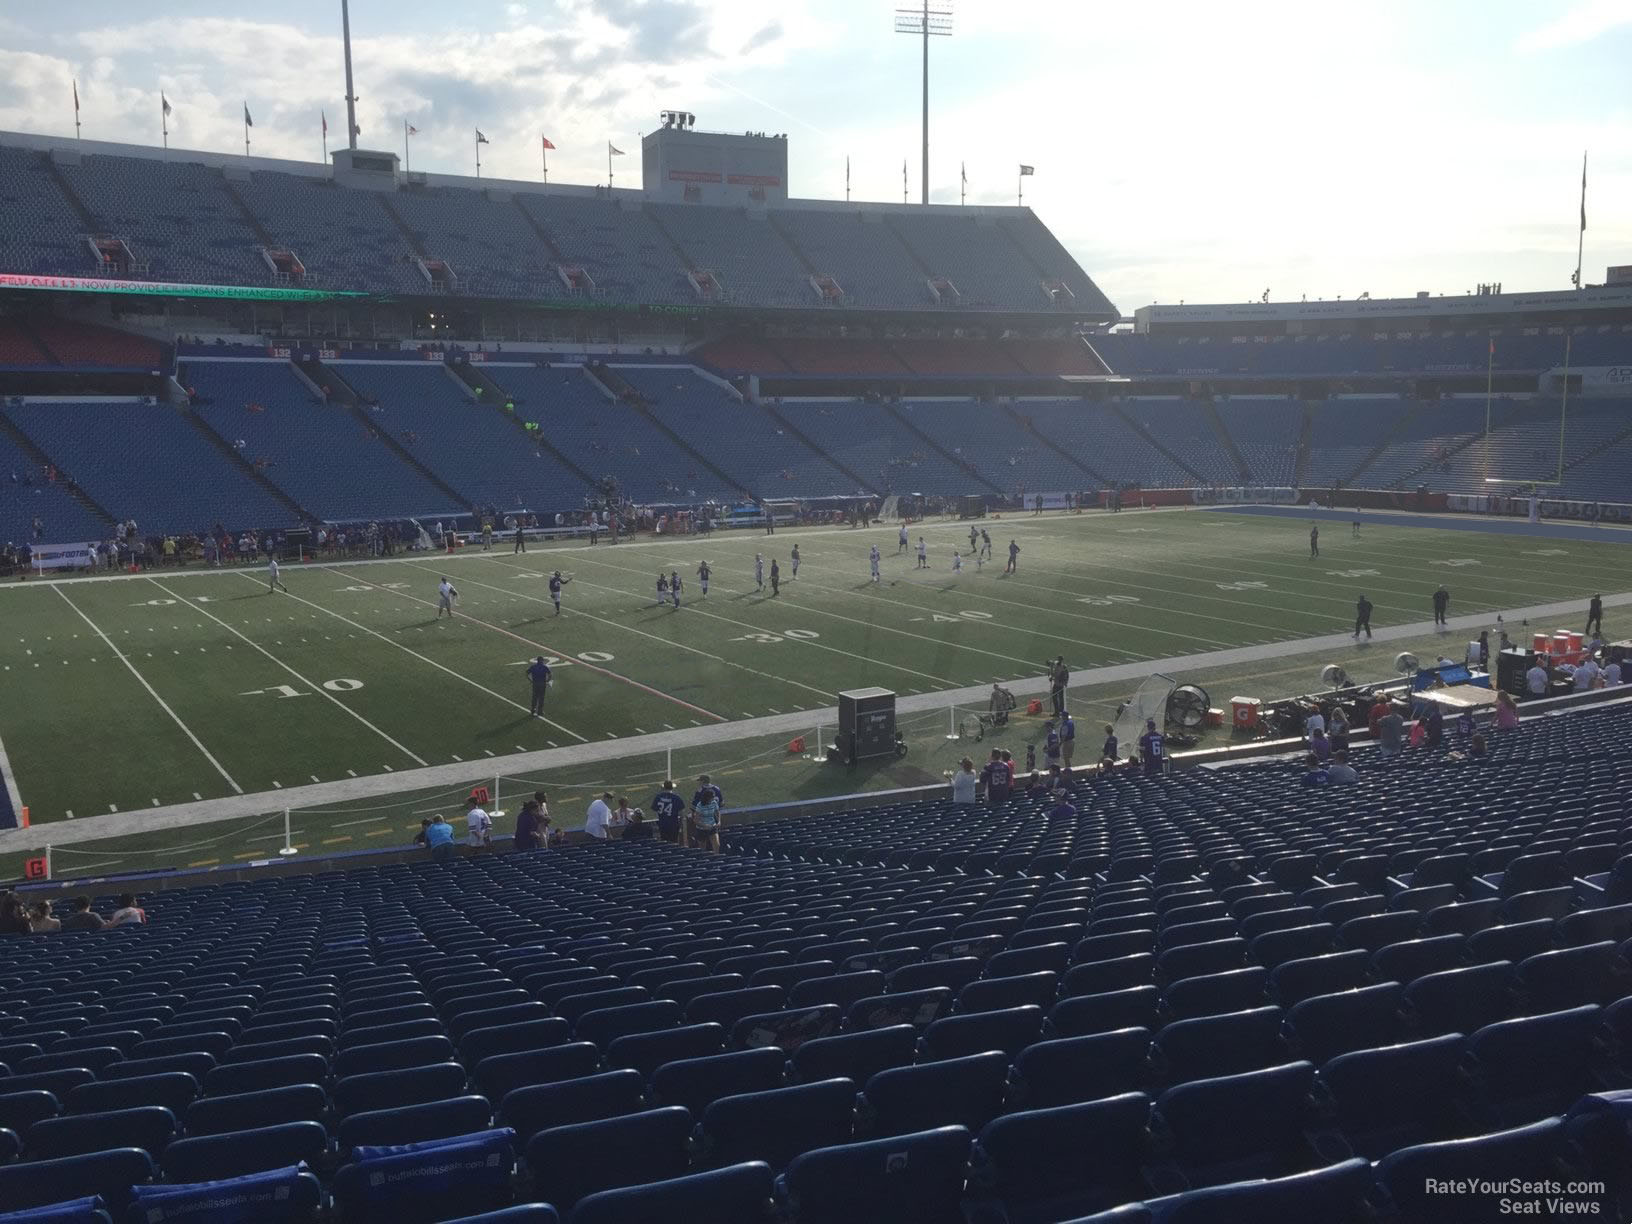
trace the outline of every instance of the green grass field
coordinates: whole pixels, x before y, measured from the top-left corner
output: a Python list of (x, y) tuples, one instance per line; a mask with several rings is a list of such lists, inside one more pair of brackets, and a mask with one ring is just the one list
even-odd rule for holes
[[(1350, 629), (1361, 589), (1375, 602), (1374, 628), (1429, 622), (1433, 587), (1448, 584), (1454, 617), (1576, 598), (1619, 585), (1625, 554), (1615, 542), (1555, 541), (1368, 523), (1359, 539), (1343, 524), (1322, 524), (1322, 557), (1311, 560), (1303, 519), (1182, 511), (987, 520), (997, 559), (951, 573), (952, 548), (967, 549), (967, 525), (925, 523), (931, 569), (918, 571), (890, 528), (746, 534), (482, 553), (353, 565), (283, 567), (289, 593), (268, 595), (262, 571), (170, 571), (101, 580), (23, 583), (0, 590), (0, 739), (35, 825), (245, 794), (264, 798), (258, 812), (279, 812), (278, 792), (318, 782), (380, 778), (375, 791), (301, 816), (296, 841), (315, 850), (395, 843), (432, 808), (454, 816), (467, 782), (425, 787), (399, 776), (429, 766), (462, 766), (472, 777), (505, 774), (504, 792), (544, 785), (572, 824), (592, 789), (628, 787), (642, 804), (669, 761), (644, 741), (620, 761), (592, 760), (513, 778), (504, 757), (667, 732), (800, 712), (813, 730), (843, 689), (881, 684), (905, 698), (1039, 675), (1044, 660), (1063, 653), (1078, 678), (1071, 701), (1088, 738), (1134, 683), (1094, 684), (1090, 669), (1267, 645), (1264, 659), (1225, 667), (1169, 668), (1208, 685), (1215, 706), (1252, 684), (1266, 697), (1315, 689), (1320, 662), (1342, 661), (1357, 678), (1385, 678), (1396, 649), (1460, 654), (1467, 632), (1298, 657), (1291, 642)], [(728, 774), (728, 799), (738, 804), (938, 779), (964, 749), (946, 743), (946, 704), (925, 697), (929, 709), (902, 715), (912, 752), (869, 771), (826, 771), (785, 751), (789, 734), (745, 726), (739, 738), (675, 750), (675, 774)], [(263, 816), (78, 848), (83, 870), (161, 859), (167, 865), (258, 857), (282, 837)], [(557, 662), (545, 720), (529, 717), (525, 665), (540, 652)], [(682, 609), (654, 606), (658, 568), (686, 578)], [(755, 589), (754, 553), (781, 560), (782, 594)], [(457, 618), (436, 620), (436, 585), (445, 572), (460, 591)], [(554, 567), (571, 576), (561, 617), (554, 616), (545, 581)], [(876, 542), (884, 555), (882, 583), (868, 581), (867, 548)], [(1021, 719), (1009, 736), (1016, 747), (1038, 736), (1035, 722)], [(702, 598), (695, 569), (705, 557), (715, 569), (709, 596)], [(1022, 546), (1017, 575), (1002, 573), (1009, 539)], [(804, 561), (793, 580), (787, 552), (797, 541)]]

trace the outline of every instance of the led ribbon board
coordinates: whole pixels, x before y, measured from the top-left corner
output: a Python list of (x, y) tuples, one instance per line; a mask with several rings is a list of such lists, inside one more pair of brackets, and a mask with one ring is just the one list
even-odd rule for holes
[(253, 286), (230, 286), (121, 280), (89, 277), (47, 276), (0, 273), (0, 290), (15, 289), (150, 296), (229, 299), (259, 301), (304, 302), (365, 298), (371, 296), (365, 292)]

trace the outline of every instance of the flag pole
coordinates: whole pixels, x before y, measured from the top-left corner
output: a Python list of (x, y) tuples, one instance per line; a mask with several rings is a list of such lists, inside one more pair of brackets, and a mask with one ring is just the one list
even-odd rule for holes
[(612, 152), (613, 145), (608, 140), (607, 149), (608, 171), (608, 182), (609, 196), (612, 189), (614, 173), (613, 171)]
[(1578, 257), (1575, 278), (1575, 286), (1578, 291), (1583, 288), (1582, 273), (1584, 242), (1584, 234), (1586, 225), (1585, 206), (1585, 201), (1587, 174), (1587, 151), (1583, 152), (1583, 167), (1581, 188), (1580, 225), (1578, 235)]
[(244, 142), (246, 159), (250, 156), (250, 130), (251, 123), (250, 114), (247, 108), (247, 98), (244, 102)]
[(845, 179), (845, 197), (847, 203), (851, 198), (851, 160), (849, 155), (846, 156)]
[(76, 134), (76, 140), (81, 138), (80, 106), (77, 91), (77, 77), (73, 82), (74, 119)]
[(542, 177), (542, 181), (547, 185), (548, 179), (547, 154), (548, 150), (548, 146), (546, 142), (547, 138), (541, 136)]
[(161, 90), (161, 132), (164, 150), (167, 151), (168, 145), (168, 130), (167, 126), (168, 108), (167, 102)]
[(323, 163), (326, 167), (329, 162), (329, 158), (327, 140), (327, 135), (326, 112), (320, 110), (321, 135), (322, 141)]
[(1023, 207), (1023, 182), (1024, 176), (1023, 169), (1017, 173), (1017, 207)]
[(479, 130), (475, 144), (476, 176), (479, 179), (481, 175), (480, 149), (481, 142)]
[(408, 126), (408, 120), (404, 118), (403, 123), (405, 152), (404, 163), (404, 169), (405, 173), (411, 172), (411, 159)]

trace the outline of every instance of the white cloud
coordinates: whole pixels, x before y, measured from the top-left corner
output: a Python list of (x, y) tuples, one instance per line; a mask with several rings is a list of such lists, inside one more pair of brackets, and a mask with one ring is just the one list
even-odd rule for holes
[(1619, 27), (1632, 24), (1632, 0), (1584, 0), (1550, 22), (1525, 32), (1517, 41), (1518, 50), (1528, 52), (1551, 51), (1588, 42)]

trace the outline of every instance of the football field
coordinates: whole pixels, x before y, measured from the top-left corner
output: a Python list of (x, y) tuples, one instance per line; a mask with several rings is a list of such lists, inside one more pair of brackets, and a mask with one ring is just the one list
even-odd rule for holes
[[(329, 810), (339, 849), (412, 827), (427, 803), (453, 817), (468, 779), (511, 774), (506, 758), (560, 749), (561, 769), (525, 772), (524, 783), (561, 788), (631, 785), (637, 803), (668, 765), (658, 733), (686, 742), (686, 768), (738, 766), (737, 803), (817, 792), (785, 751), (787, 723), (829, 723), (840, 690), (878, 685), (901, 695), (911, 751), (903, 764), (859, 785), (897, 785), (938, 776), (948, 764), (946, 704), (937, 693), (1039, 677), (1046, 660), (1062, 654), (1077, 677), (1106, 666), (1164, 662), (1239, 647), (1262, 647), (1262, 662), (1209, 673), (1242, 684), (1259, 677), (1264, 698), (1316, 689), (1319, 663), (1341, 661), (1357, 678), (1382, 679), (1399, 644), (1293, 660), (1299, 640), (1351, 630), (1359, 593), (1374, 601), (1373, 627), (1423, 625), (1422, 649), (1460, 656), (1470, 631), (1432, 637), (1430, 595), (1441, 581), (1451, 589), (1453, 617), (1577, 599), (1567, 627), (1579, 629), (1589, 594), (1624, 588), (1626, 546), (1608, 530), (1602, 543), (1403, 526), (1373, 515), (1356, 537), (1346, 523), (1321, 523), (1321, 557), (1310, 557), (1306, 519), (1184, 510), (986, 519), (995, 557), (977, 568), (964, 523), (915, 524), (908, 551), (898, 551), (897, 528), (822, 529), (535, 547), (352, 564), (283, 566), (288, 593), (268, 593), (264, 570), (168, 570), (102, 579), (25, 582), (0, 589), (0, 741), (34, 825), (249, 795), (261, 814), (280, 810), (279, 791), (357, 779), (355, 793)], [(1138, 684), (1122, 681), (1071, 696), (1079, 718), (1098, 721)], [(543, 718), (530, 717), (526, 666), (542, 653), (555, 671)], [(781, 594), (755, 585), (755, 553), (780, 562)], [(681, 608), (656, 603), (658, 571), (682, 575)], [(459, 592), (456, 617), (437, 617), (437, 583), (446, 575)], [(570, 579), (557, 617), (546, 584), (555, 568)], [(206, 862), (266, 853), (232, 841)], [(869, 580), (868, 548), (882, 551), (882, 582)], [(1021, 547), (1016, 574), (1004, 574), (1009, 540)], [(706, 599), (695, 572), (705, 559), (714, 571)], [(1612, 608), (1608, 637), (1626, 637), (1623, 614)], [(203, 842), (209, 829), (192, 829), (173, 846)], [(706, 732), (699, 729), (765, 718), (782, 720)], [(915, 567), (918, 537), (926, 541), (928, 569)], [(794, 579), (788, 553), (797, 542), (803, 563)], [(1232, 694), (1212, 687), (1214, 706)]]

